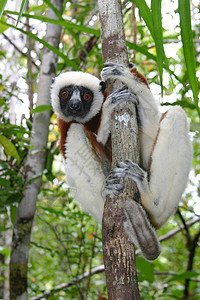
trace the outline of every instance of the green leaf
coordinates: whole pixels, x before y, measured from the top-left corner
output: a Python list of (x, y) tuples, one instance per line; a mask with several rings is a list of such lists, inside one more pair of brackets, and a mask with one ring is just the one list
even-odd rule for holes
[(40, 106), (35, 107), (37, 108), (31, 109), (31, 113), (36, 113), (41, 112), (48, 111), (52, 110), (52, 106), (50, 105), (38, 105)]
[(0, 135), (0, 143), (4, 148), (4, 150), (6, 154), (11, 156), (17, 159), (18, 163), (20, 160), (20, 158), (16, 148), (15, 145), (4, 136), (2, 135)]
[(150, 53), (143, 47), (141, 47), (135, 44), (128, 41), (126, 41), (127, 45), (130, 49), (133, 49), (140, 53), (141, 53), (145, 55), (146, 55), (146, 57), (155, 61), (156, 61), (156, 56)]
[(136, 264), (137, 268), (141, 273), (141, 274), (145, 280), (146, 280), (152, 283), (154, 280), (154, 275), (152, 265), (142, 257), (136, 257)]
[(0, 186), (3, 186), (10, 187), (10, 180), (8, 180), (4, 178), (0, 178)]
[(29, 184), (35, 180), (41, 177), (43, 177), (41, 176), (45, 174), (49, 171), (46, 170), (43, 170), (43, 171), (37, 174), (27, 181), (27, 184)]
[(47, 169), (49, 173), (50, 171), (51, 173), (52, 168), (53, 158), (54, 158), (53, 154), (52, 154), (50, 149), (48, 149), (46, 155), (45, 169)]
[(190, 0), (180, 0), (178, 1), (179, 5), (180, 24), (181, 30), (181, 35), (182, 39), (184, 56), (187, 69), (189, 82), (192, 90), (195, 104), (199, 114), (200, 114), (198, 104), (198, 84), (196, 74), (196, 61), (193, 42), (193, 34), (191, 26), (191, 21), (190, 4)]
[(15, 206), (11, 206), (10, 209), (11, 217), (11, 221), (14, 226), (15, 223), (15, 219), (17, 211), (17, 207)]
[(148, 6), (147, 5), (145, 0), (132, 0), (131, 2), (135, 3), (139, 10), (141, 15), (149, 30), (152, 36), (153, 36), (153, 27), (152, 23), (151, 12)]
[(67, 65), (72, 67), (75, 70), (79, 70), (78, 66), (76, 64), (73, 60), (71, 60), (65, 55), (56, 48), (49, 44), (43, 40), (39, 38), (33, 34), (29, 32), (27, 32), (22, 29), (7, 23), (0, 21), (0, 24), (6, 25), (21, 32), (26, 35), (35, 40), (39, 42), (52, 51), (58, 56), (61, 57), (65, 61)]
[(199, 274), (197, 272), (193, 271), (189, 271), (176, 275), (172, 276), (168, 281), (169, 282), (175, 281), (177, 282), (181, 282), (192, 277), (197, 277)]
[(22, 198), (22, 193), (20, 192), (14, 192), (16, 193), (11, 193), (9, 197), (7, 198), (6, 203), (8, 205), (12, 203), (16, 203), (20, 201)]
[(63, 20), (62, 15), (60, 13), (52, 3), (48, 0), (43, 0), (43, 2), (45, 2), (48, 6), (49, 7), (52, 9), (58, 18), (58, 19)]
[[(0, 30), (0, 34), (1, 34), (9, 28), (7, 25), (1, 25)], [(6, 22), (6, 17), (4, 16), (2, 16), (1, 19), (3, 22)]]
[(155, 43), (157, 57), (157, 61), (159, 72), (160, 78), (161, 88), (163, 91), (163, 83), (162, 85), (163, 77), (163, 66), (164, 54), (163, 41), (162, 26), (161, 7), (161, 0), (151, 0), (152, 19), (153, 31), (153, 36)]
[(10, 253), (10, 249), (9, 248), (5, 248), (1, 247), (0, 252), (0, 253), (6, 257), (7, 259), (9, 257)]
[[(71, 29), (92, 34), (96, 36), (100, 36), (100, 31), (96, 29), (91, 28), (86, 26), (76, 24), (72, 22), (65, 20), (60, 20), (52, 19), (41, 16), (32, 15), (24, 13), (22, 16), (28, 18), (39, 20), (43, 22), (48, 23), (55, 24), (66, 28), (67, 29)], [(18, 15), (18, 13), (17, 12), (9, 11), (6, 10), (5, 13), (10, 14)], [(16, 29), (18, 29), (14, 27), (14, 26), (12, 27)], [(7, 25), (9, 25), (8, 23)]]
[(6, 4), (7, 2), (7, 0), (1, 0), (0, 3), (0, 19), (2, 15)]
[(24, 11), (27, 4), (28, 0), (22, 0), (22, 4), (21, 5), (19, 14), (16, 26), (17, 26), (22, 15), (22, 14)]

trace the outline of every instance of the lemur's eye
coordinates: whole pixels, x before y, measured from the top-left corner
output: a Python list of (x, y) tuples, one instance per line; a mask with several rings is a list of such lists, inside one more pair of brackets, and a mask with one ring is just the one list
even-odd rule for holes
[(64, 97), (64, 99), (68, 98), (69, 94), (69, 92), (67, 91), (63, 91), (61, 95), (63, 99)]
[(89, 100), (91, 99), (91, 95), (87, 93), (83, 95), (84, 100), (88, 101)]

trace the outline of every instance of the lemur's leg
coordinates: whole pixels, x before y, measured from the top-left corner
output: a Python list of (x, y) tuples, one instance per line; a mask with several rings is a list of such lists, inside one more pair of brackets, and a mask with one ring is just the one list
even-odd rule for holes
[(134, 93), (126, 88), (128, 87), (124, 87), (122, 88), (117, 90), (107, 97), (106, 101), (104, 102), (103, 107), (102, 118), (100, 127), (97, 134), (97, 141), (103, 143), (101, 144), (105, 145), (107, 141), (110, 134), (111, 119), (111, 115), (115, 107), (119, 104), (125, 101), (132, 101), (133, 103), (137, 103), (137, 99)]
[(125, 163), (119, 163), (116, 169), (113, 170), (112, 174), (113, 178), (126, 177), (130, 178), (136, 182), (141, 196), (142, 205), (147, 212), (153, 225), (157, 228), (161, 227), (176, 210), (182, 194), (187, 183), (188, 175), (191, 166), (192, 156), (192, 149), (188, 134), (188, 127), (185, 112), (179, 107), (174, 107), (169, 110), (160, 124), (159, 132), (152, 154), (149, 174), (142, 169), (137, 165), (130, 161), (126, 161)]

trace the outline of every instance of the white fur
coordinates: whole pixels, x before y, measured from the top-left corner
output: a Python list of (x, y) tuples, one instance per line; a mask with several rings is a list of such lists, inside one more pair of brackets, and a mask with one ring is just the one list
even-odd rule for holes
[(192, 148), (188, 133), (188, 127), (185, 112), (179, 107), (175, 107), (170, 109), (165, 117), (160, 124), (160, 131), (156, 145), (152, 155), (152, 160), (150, 172), (150, 181), (148, 187), (149, 187), (143, 195), (142, 204), (153, 220), (156, 227), (161, 227), (176, 210), (181, 199), (182, 194), (186, 186), (188, 178), (188, 174), (191, 167), (192, 159)]
[(72, 124), (69, 129), (67, 137), (66, 148), (67, 149), (66, 154), (66, 172), (67, 182), (71, 188), (71, 192), (73, 196), (75, 201), (79, 203), (86, 212), (91, 213), (100, 224), (102, 220), (103, 209), (104, 205), (104, 201), (101, 195), (104, 185), (105, 178), (100, 165), (94, 158), (91, 148), (87, 139), (84, 132), (81, 124)]
[(107, 98), (103, 105), (102, 113), (102, 117), (101, 122), (97, 135), (97, 141), (105, 145), (108, 139), (110, 133), (111, 121), (111, 115), (114, 108), (114, 105), (111, 104), (111, 99), (112, 98), (108, 97)]
[(104, 97), (101, 91), (100, 80), (96, 77), (90, 74), (82, 72), (77, 72), (74, 71), (70, 72), (64, 73), (56, 77), (56, 78), (52, 88), (51, 95), (53, 109), (59, 117), (67, 122), (73, 121), (73, 117), (66, 117), (62, 112), (60, 108), (60, 104), (59, 95), (60, 90), (65, 87), (71, 85), (83, 86), (89, 89), (94, 92), (94, 97), (92, 105), (89, 113), (83, 119), (79, 118), (76, 117), (75, 121), (82, 123), (84, 123), (88, 121), (100, 111), (104, 98)]
[[(148, 213), (152, 222), (157, 228), (161, 227), (176, 210), (181, 199), (182, 194), (186, 186), (192, 161), (192, 147), (188, 132), (188, 126), (185, 112), (179, 107), (170, 108), (164, 118), (160, 123), (161, 115), (158, 106), (148, 87), (138, 79), (138, 77), (122, 66), (119, 67), (120, 75), (114, 75), (117, 73), (111, 71), (116, 67), (112, 65), (103, 69), (102, 73), (102, 77), (105, 81), (109, 78), (121, 80), (131, 90), (136, 94), (139, 101), (138, 107), (138, 111), (141, 123), (140, 130), (140, 137), (141, 167), (145, 170), (149, 170), (150, 176), (150, 182), (145, 177), (142, 182), (134, 173), (127, 177), (134, 179), (137, 183), (143, 206)], [(153, 146), (158, 132), (159, 136), (153, 150)], [(152, 156), (150, 171), (148, 168), (151, 154)]]
[[(159, 110), (159, 106), (147, 86), (139, 80), (137, 76), (124, 67), (120, 67), (120, 72), (112, 72), (113, 66), (109, 66), (103, 69), (102, 74), (104, 80), (111, 78), (120, 80), (132, 90), (138, 99), (138, 112), (141, 123), (139, 136), (140, 140), (141, 164), (142, 169), (137, 166), (138, 172), (131, 172), (131, 168), (128, 170), (129, 174), (124, 176), (131, 178), (136, 181), (141, 197), (143, 207), (148, 213), (153, 225), (160, 228), (175, 211), (177, 207), (187, 182), (192, 159), (192, 148), (188, 133), (188, 127), (185, 112), (179, 107), (170, 108), (163, 120), (160, 121), (162, 115)], [(104, 202), (102, 195), (105, 179), (102, 169), (99, 163), (92, 152), (90, 143), (84, 133), (82, 124), (73, 123), (69, 128), (66, 141), (66, 169), (67, 181), (70, 187), (75, 200), (80, 203), (84, 210), (90, 213), (95, 217), (97, 221), (101, 222), (103, 210)], [(63, 115), (60, 109), (59, 94), (60, 89), (71, 84), (84, 86), (90, 89), (94, 92), (94, 102), (89, 113), (83, 120), (75, 120), (84, 123), (89, 120), (100, 111), (103, 101), (103, 96), (100, 90), (100, 80), (89, 74), (80, 72), (70, 72), (61, 75), (57, 78), (52, 91), (52, 104), (54, 109), (58, 116), (68, 122), (71, 121)], [(97, 136), (97, 140), (105, 144), (109, 136), (111, 116), (113, 109), (116, 105), (112, 104), (111, 98), (109, 96), (104, 103), (102, 109), (102, 119)], [(132, 226), (131, 222), (136, 222), (132, 225), (142, 224), (143, 220), (142, 213), (137, 221), (137, 213), (131, 219), (131, 208), (128, 212), (130, 219), (128, 227)], [(151, 226), (144, 215), (144, 228), (148, 225), (149, 232), (148, 239), (152, 236), (154, 241), (156, 240), (154, 232), (152, 233)], [(136, 243), (142, 248), (144, 241), (144, 236), (137, 236)], [(130, 240), (135, 240), (134, 234), (130, 228)], [(150, 171), (150, 181), (147, 180), (147, 173), (142, 170)], [(159, 248), (157, 243), (155, 243), (157, 253), (159, 253)], [(150, 158), (151, 158), (150, 170), (148, 170)], [(156, 137), (159, 132), (157, 140)]]

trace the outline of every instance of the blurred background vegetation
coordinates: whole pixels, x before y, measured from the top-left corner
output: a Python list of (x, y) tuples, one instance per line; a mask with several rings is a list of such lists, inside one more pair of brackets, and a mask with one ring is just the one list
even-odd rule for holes
[[(162, 252), (158, 259), (151, 263), (145, 261), (139, 254), (136, 259), (141, 299), (200, 299), (200, 254), (199, 243), (200, 231), (199, 227), (200, 213), (200, 162), (198, 100), (198, 80), (200, 76), (200, 5), (198, 0), (186, 1), (169, 0), (171, 1), (159, 1), (162, 5), (161, 15), (158, 7), (150, 7), (154, 1), (123, 1), (124, 24), (130, 61), (135, 63), (138, 70), (146, 76), (150, 84), (150, 88), (165, 110), (171, 105), (181, 105), (187, 113), (190, 124), (190, 135), (193, 143), (194, 155), (193, 164), (188, 185), (177, 212), (158, 233), (161, 239)], [(10, 1), (1, 2), (0, 40), (0, 196), (0, 299), (9, 300), (9, 262), (13, 228), (18, 204), (21, 199), (25, 184), (26, 171), (24, 167), (27, 155), (31, 148), (30, 139), (34, 115), (42, 111), (49, 110), (49, 107), (39, 107), (36, 111), (37, 91), (43, 49), (50, 46), (45, 42), (46, 24), (54, 22), (46, 17), (47, 9), (52, 8), (50, 0)], [(101, 234), (101, 227), (90, 216), (86, 214), (73, 202), (65, 180), (63, 161), (58, 148), (59, 133), (56, 123), (56, 116), (52, 112), (46, 155), (46, 163), (43, 172), (36, 176), (42, 176), (42, 184), (37, 202), (37, 207), (31, 239), (28, 279), (28, 290), (30, 299), (107, 299), (105, 279), (103, 269)], [(54, 20), (55, 26), (62, 26), (62, 31), (59, 49), (49, 48), (58, 55), (57, 75), (64, 71), (73, 70), (83, 70), (99, 77), (102, 66), (101, 44), (99, 26), (97, 2), (92, 0), (78, 1), (65, 1), (62, 15), (54, 8), (58, 20)], [(157, 27), (161, 21), (163, 26)]]

